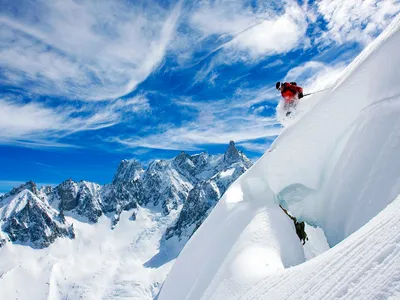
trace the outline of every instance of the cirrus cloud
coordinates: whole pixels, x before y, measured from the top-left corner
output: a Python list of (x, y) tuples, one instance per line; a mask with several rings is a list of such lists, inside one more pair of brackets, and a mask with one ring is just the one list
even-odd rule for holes
[(335, 1), (327, 0), (317, 2), (316, 10), (327, 22), (327, 30), (323, 32), (317, 41), (327, 44), (333, 43), (340, 44), (351, 41), (360, 42), (364, 44), (370, 43), (391, 21), (400, 11), (400, 2), (396, 0), (387, 0), (383, 1), (377, 0), (339, 0)]
[(29, 3), (11, 2), (4, 4), (8, 9), (2, 10), (0, 17), (0, 64), (1, 68), (0, 79), (3, 83), (23, 86), (33, 92), (41, 94), (64, 96), (81, 100), (100, 100), (117, 98), (130, 92), (156, 68), (162, 60), (168, 45), (174, 34), (174, 29), (180, 14), (180, 3), (169, 10), (156, 3), (147, 6), (138, 4), (134, 5), (129, 1), (105, 1), (97, 2), (87, 1), (57, 0), (51, 1), (37, 0)]

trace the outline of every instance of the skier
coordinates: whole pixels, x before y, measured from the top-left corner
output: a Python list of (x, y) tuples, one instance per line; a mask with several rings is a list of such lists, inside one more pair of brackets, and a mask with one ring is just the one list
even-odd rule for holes
[(286, 83), (277, 82), (276, 85), (276, 89), (280, 90), (285, 102), (284, 106), (284, 110), (287, 111), (286, 116), (289, 116), (294, 108), (296, 107), (299, 99), (303, 98), (303, 89), (299, 86), (297, 86), (296, 82), (284, 82)]

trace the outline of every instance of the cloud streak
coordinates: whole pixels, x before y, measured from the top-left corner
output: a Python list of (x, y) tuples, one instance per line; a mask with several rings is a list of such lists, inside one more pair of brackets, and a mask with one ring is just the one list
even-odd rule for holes
[(23, 146), (40, 148), (47, 147), (76, 147), (76, 146), (59, 142), (61, 138), (65, 137), (78, 132), (97, 130), (109, 127), (119, 123), (124, 115), (127, 111), (134, 114), (140, 114), (150, 110), (150, 106), (146, 97), (139, 95), (139, 96), (124, 100), (120, 99), (106, 105), (96, 106), (88, 104), (78, 107), (67, 105), (52, 107), (32, 101), (25, 102), (15, 97), (6, 97), (0, 98), (1, 115), (0, 122), (0, 144), (14, 144)]
[(244, 90), (230, 98), (205, 102), (194, 101), (188, 97), (176, 100), (174, 103), (182, 108), (185, 107), (190, 108), (191, 119), (178, 125), (174, 124), (163, 124), (154, 128), (146, 135), (137, 135), (128, 137), (124, 136), (109, 139), (109, 141), (118, 143), (128, 148), (145, 148), (169, 150), (198, 150), (203, 149), (205, 145), (216, 144), (225, 144), (232, 140), (237, 142), (269, 137), (275, 137), (280, 133), (281, 129), (274, 116), (264, 116), (256, 110), (252, 109), (253, 105), (265, 102), (267, 97), (273, 96), (269, 88), (267, 91), (253, 90)]
[(346, 42), (353, 41), (360, 42), (364, 44), (370, 43), (390, 22), (393, 17), (400, 12), (400, 2), (396, 0), (387, 0), (383, 1), (375, 0), (366, 1), (360, 0), (341, 0), (337, 1), (323, 0), (318, 2), (316, 7), (317, 13), (321, 14), (328, 23), (327, 26), (328, 30), (324, 31), (318, 41), (326, 45), (331, 43), (342, 44)]
[(31, 3), (34, 9), (27, 4), (23, 5), (17, 1), (6, 4), (12, 8), (3, 11), (0, 20), (1, 37), (0, 42), (0, 53), (1, 79), (5, 84), (24, 85), (35, 93), (64, 96), (75, 99), (86, 100), (100, 100), (117, 98), (130, 92), (152, 72), (156, 69), (163, 58), (169, 42), (173, 36), (180, 13), (180, 3), (171, 9), (166, 9), (155, 3), (145, 7), (139, 4), (135, 5), (128, 1), (103, 1), (99, 2), (63, 0), (47, 1), (38, 0)]
[(189, 23), (194, 30), (201, 39), (205, 39), (212, 36), (219, 36), (217, 41), (222, 41), (218, 47), (210, 52), (212, 53), (221, 49), (221, 55), (216, 58), (218, 64), (230, 64), (242, 61), (247, 62), (253, 62), (268, 55), (279, 53), (284, 53), (293, 50), (302, 44), (307, 26), (307, 22), (303, 9), (294, 1), (288, 1), (281, 2), (273, 1), (268, 4), (264, 4), (258, 3), (257, 8), (250, 6), (247, 2), (235, 1), (203, 1), (190, 16)]

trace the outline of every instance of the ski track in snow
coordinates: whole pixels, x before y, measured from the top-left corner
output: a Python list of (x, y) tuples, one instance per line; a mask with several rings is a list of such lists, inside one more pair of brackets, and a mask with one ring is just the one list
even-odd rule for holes
[(269, 299), (387, 299), (391, 297), (400, 297), (400, 195), (396, 200), (364, 227), (335, 247), (312, 260), (293, 268), (287, 269), (284, 273), (267, 276), (250, 290), (235, 299), (244, 300)]

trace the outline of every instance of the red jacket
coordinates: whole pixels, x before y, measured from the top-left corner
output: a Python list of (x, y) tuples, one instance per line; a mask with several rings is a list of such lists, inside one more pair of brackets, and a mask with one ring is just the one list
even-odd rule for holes
[(287, 82), (286, 82), (282, 84), (281, 89), (281, 94), (283, 98), (284, 98), (286, 103), (291, 103), (295, 101), (298, 97), (297, 97), (300, 93), (302, 96), (303, 90), (300, 86), (299, 86), (291, 84)]

